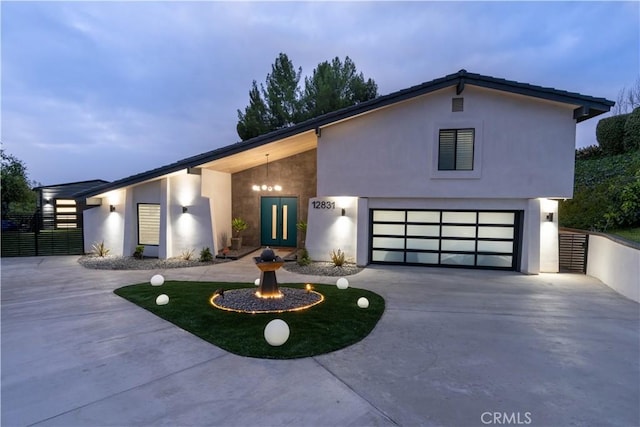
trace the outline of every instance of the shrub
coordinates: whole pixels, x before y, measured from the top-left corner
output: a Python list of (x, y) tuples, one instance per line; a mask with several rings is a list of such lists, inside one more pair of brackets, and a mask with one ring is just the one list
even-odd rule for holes
[(596, 159), (600, 158), (604, 156), (602, 149), (599, 145), (592, 145), (585, 147), (576, 150), (575, 157), (576, 160), (585, 160)]
[(106, 247), (103, 240), (102, 242), (98, 243), (94, 243), (92, 247), (93, 253), (95, 255), (101, 257), (105, 257), (110, 251), (110, 249), (106, 248)]
[(635, 151), (640, 149), (640, 107), (638, 107), (629, 115), (624, 128), (624, 133), (623, 144), (625, 152)]
[(192, 259), (195, 252), (195, 249), (186, 249), (181, 252), (180, 258), (186, 261), (188, 261)]
[(133, 257), (137, 259), (143, 259), (144, 246), (142, 245), (138, 245), (135, 250), (133, 254)]
[(201, 250), (200, 255), (199, 261), (202, 262), (209, 262), (213, 261), (213, 256), (211, 252), (209, 247), (206, 247)]
[(248, 228), (248, 225), (246, 221), (241, 218), (234, 218), (232, 221), (232, 228), (238, 237), (240, 236), (241, 232), (242, 232)]
[(345, 262), (345, 253), (338, 249), (337, 251), (333, 250), (330, 254), (331, 261), (332, 261), (334, 265), (338, 267), (342, 266)]
[(309, 265), (311, 262), (311, 258), (310, 258), (307, 250), (305, 249), (301, 249), (298, 256), (297, 261), (298, 265), (303, 266)]
[(598, 123), (596, 129), (596, 137), (599, 144), (605, 154), (612, 155), (624, 153), (624, 147), (623, 143), (625, 132), (625, 126), (629, 113), (601, 119)]

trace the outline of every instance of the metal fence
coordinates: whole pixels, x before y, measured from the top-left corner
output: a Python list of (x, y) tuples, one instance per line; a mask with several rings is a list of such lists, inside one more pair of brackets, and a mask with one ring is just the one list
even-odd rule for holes
[(13, 215), (9, 214), (2, 218), (1, 245), (1, 257), (65, 255), (80, 255), (84, 253), (83, 234), (82, 228), (52, 229), (42, 230), (40, 214), (26, 215)]

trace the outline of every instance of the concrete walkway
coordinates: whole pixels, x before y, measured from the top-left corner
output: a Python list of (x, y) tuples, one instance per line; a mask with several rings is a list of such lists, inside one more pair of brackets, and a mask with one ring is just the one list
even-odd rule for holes
[[(518, 423), (541, 426), (640, 426), (640, 325), (639, 305), (619, 295), (593, 278), (571, 274), (529, 276), (504, 272), (402, 267), (370, 267), (349, 279), (352, 286), (374, 290), (385, 298), (388, 306), (376, 329), (364, 341), (340, 351), (311, 358), (284, 361), (244, 358), (223, 351), (115, 295), (112, 291), (120, 286), (147, 281), (156, 271), (104, 271), (84, 269), (75, 257), (2, 258), (1, 333), (2, 343), (1, 426), (227, 426), (373, 426), (391, 425), (464, 426)], [(161, 272), (168, 279), (252, 281), (259, 276), (249, 257), (231, 263)], [(280, 271), (278, 282), (335, 282), (335, 278), (316, 278)]]

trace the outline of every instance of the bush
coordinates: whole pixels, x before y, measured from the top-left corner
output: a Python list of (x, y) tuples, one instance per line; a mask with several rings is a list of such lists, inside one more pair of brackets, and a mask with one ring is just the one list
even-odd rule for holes
[(133, 257), (137, 259), (143, 259), (144, 246), (142, 245), (138, 245), (135, 250), (133, 254)]
[(640, 225), (640, 150), (629, 153), (597, 159), (581, 160), (576, 161), (574, 195), (573, 199), (560, 202), (559, 209), (560, 226), (590, 230), (605, 231), (613, 227), (627, 228)]
[(586, 160), (602, 158), (604, 154), (601, 147), (598, 145), (592, 145), (585, 147), (576, 150), (575, 157), (576, 160)]
[(338, 267), (342, 266), (345, 262), (345, 253), (338, 249), (337, 252), (334, 249), (330, 254), (331, 260), (334, 264), (334, 265)]
[(105, 257), (110, 251), (105, 245), (103, 240), (102, 242), (98, 243), (94, 243), (92, 247), (93, 251), (93, 254), (100, 257)]
[(598, 123), (596, 129), (596, 137), (599, 144), (605, 154), (612, 155), (621, 154), (625, 152), (623, 143), (625, 132), (625, 126), (629, 113), (601, 119)]
[(640, 149), (640, 107), (638, 107), (629, 115), (624, 128), (624, 132), (623, 145), (625, 152), (635, 151)]
[(311, 263), (311, 259), (307, 250), (305, 249), (301, 249), (299, 253), (299, 258), (298, 256), (297, 261), (298, 265), (303, 266), (309, 265)]
[(186, 261), (190, 261), (193, 257), (195, 250), (196, 249), (186, 249), (181, 252), (180, 258)]
[(211, 252), (209, 247), (206, 247), (201, 250), (200, 255), (199, 261), (202, 262), (209, 262), (213, 261), (213, 256)]

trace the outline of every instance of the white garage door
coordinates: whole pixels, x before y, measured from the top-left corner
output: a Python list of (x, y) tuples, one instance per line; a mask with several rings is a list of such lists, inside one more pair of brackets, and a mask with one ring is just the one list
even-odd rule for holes
[(370, 256), (371, 263), (447, 266), (514, 270), (518, 269), (520, 246), (520, 224), (523, 211), (452, 211), (430, 210), (388, 210), (376, 209), (370, 212), (371, 233)]

